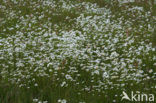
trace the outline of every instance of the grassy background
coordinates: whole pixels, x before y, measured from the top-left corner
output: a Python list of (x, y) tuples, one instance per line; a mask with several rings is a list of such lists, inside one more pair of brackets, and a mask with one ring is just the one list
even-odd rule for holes
[[(75, 64), (73, 64), (81, 75), (82, 76), (77, 78), (73, 73), (73, 77), (80, 81), (86, 81), (80, 85), (75, 85), (75, 83), (70, 81), (68, 81), (68, 87), (63, 87), (62, 89), (59, 85), (63, 80), (64, 82), (64, 76), (61, 74), (67, 72), (69, 68), (68, 68), (70, 64), (66, 64), (65, 69), (61, 69), (58, 73), (57, 77), (62, 79), (61, 80), (53, 81), (53, 75), (55, 75), (55, 71), (51, 73), (50, 77), (39, 77), (35, 75), (34, 76), (38, 85), (39, 86), (34, 86), (34, 84), (29, 83), (29, 88), (22, 87), (20, 88), (18, 84), (13, 84), (8, 81), (7, 78), (0, 78), (0, 103), (32, 103), (34, 98), (39, 98), (39, 100), (44, 101), (48, 101), (48, 103), (58, 103), (58, 99), (63, 99), (64, 98), (71, 103), (77, 103), (81, 101), (85, 101), (87, 103), (111, 103), (113, 99), (117, 101), (115, 102), (120, 102), (122, 92), (121, 88), (123, 88), (128, 91), (139, 91), (147, 93), (147, 94), (152, 92), (152, 93), (156, 94), (155, 89), (150, 87), (155, 87), (155, 81), (153, 80), (145, 80), (138, 85), (136, 82), (132, 81), (122, 81), (125, 85), (120, 88), (111, 88), (111, 84), (107, 89), (103, 89), (104, 93), (100, 91), (100, 93), (95, 90), (94, 91), (90, 90), (85, 90), (79, 91), (87, 85), (91, 89), (94, 84), (97, 84), (91, 82), (92, 73), (80, 69), (81, 67), (78, 63), (77, 65), (75, 60)], [(52, 13), (58, 13), (62, 15), (52, 15), (48, 12), (44, 12), (44, 19), (38, 20), (33, 26), (32, 30), (36, 32), (41, 31), (36, 29), (39, 25), (43, 24), (49, 18), (52, 23), (52, 24), (49, 28), (55, 29), (54, 30), (59, 34), (61, 28), (62, 29), (69, 30), (74, 27), (73, 23), (75, 22), (74, 18), (78, 17), (80, 15), (75, 13), (75, 11), (83, 11), (83, 8), (79, 8), (73, 9), (73, 12), (64, 10), (59, 10), (59, 6), (57, 9), (58, 10), (46, 7), (48, 8), (42, 8), (42, 6), (36, 10), (32, 9), (34, 5), (30, 4), (34, 0), (25, 0), (26, 5), (23, 6), (21, 1), (19, 4), (15, 4), (8, 0), (6, 3), (3, 2), (6, 8), (5, 10), (0, 9), (0, 21), (5, 21), (5, 23), (1, 23), (0, 26), (0, 37), (5, 38), (15, 35), (17, 30), (18, 30), (26, 34), (26, 33), (32, 31), (26, 28), (28, 27), (22, 28), (18, 28), (11, 30), (7, 29), (7, 28), (11, 27), (15, 27), (17, 23), (18, 23), (21, 16), (25, 17), (29, 15), (31, 19), (31, 14), (38, 15), (40, 15), (36, 13), (40, 13), (46, 10), (52, 11)], [(125, 20), (128, 19), (132, 18), (128, 13), (122, 12), (126, 5), (137, 5), (135, 4), (126, 4), (122, 6), (118, 6), (117, 4), (112, 5), (111, 6), (109, 1), (107, 0), (81, 0), (78, 2), (87, 2), (96, 3), (101, 7), (106, 7), (111, 9), (112, 13), (116, 15), (116, 17), (111, 18), (115, 20), (121, 16), (121, 15), (124, 16)], [(7, 17), (7, 11), (10, 11), (8, 10), (12, 10), (16, 12), (20, 11), (21, 9), (21, 13), (18, 13), (19, 15), (12, 19)], [(156, 32), (153, 32), (153, 36), (151, 40), (155, 46), (156, 44)], [(10, 72), (14, 69), (16, 69), (16, 65), (14, 64), (11, 68)], [(141, 25), (135, 21), (133, 25), (134, 26), (136, 26)], [(4, 63), (8, 63), (8, 61), (10, 60), (6, 61), (0, 60), (1, 64)], [(149, 61), (145, 61), (150, 67), (155, 69), (156, 68), (152, 66), (147, 62)], [(114, 83), (118, 83), (117, 79), (113, 79), (112, 82)], [(55, 24), (62, 25), (57, 28), (56, 29)], [(65, 21), (64, 20), (67, 16), (71, 19), (69, 19)], [(97, 81), (101, 79), (99, 76), (96, 77)], [(144, 90), (144, 88), (150, 88), (150, 90)], [(48, 30), (49, 29), (42, 27), (46, 30)], [(8, 76), (8, 78), (12, 78), (9, 75)], [(140, 5), (144, 7), (144, 4)], [(25, 35), (25, 38), (27, 38), (27, 35)], [(142, 39), (142, 35), (138, 35), (141, 37)], [(14, 58), (16, 58), (16, 55), (14, 55)], [(70, 57), (69, 59), (68, 57), (68, 61), (70, 61)], [(125, 103), (128, 103), (128, 101), (125, 101)], [(153, 12), (156, 11), (154, 8)], [(22, 53), (20, 56), (21, 56), (22, 59)], [(33, 47), (29, 47), (29, 49), (31, 48)], [(154, 55), (156, 54), (152, 54), (150, 55)], [(12, 61), (16, 62), (16, 60)], [(25, 80), (22, 81), (26, 82)], [(149, 10), (149, 8), (146, 9)], [(155, 15), (155, 13), (152, 14)], [(38, 0), (34, 1), (35, 2)], [(5, 28), (6, 30), (4, 31)], [(133, 33), (136, 34), (138, 33)], [(14, 43), (13, 46), (15, 45)], [(1, 65), (0, 68), (2, 67)], [(80, 95), (77, 94), (79, 93)]]

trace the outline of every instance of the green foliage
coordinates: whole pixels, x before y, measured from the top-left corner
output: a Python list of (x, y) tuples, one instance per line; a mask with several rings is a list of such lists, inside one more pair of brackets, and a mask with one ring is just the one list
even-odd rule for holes
[[(155, 61), (156, 54), (151, 45), (151, 41), (155, 42), (155, 33), (152, 37), (153, 33), (150, 26), (154, 25), (152, 21), (155, 21), (154, 16), (149, 14), (145, 9), (141, 10), (136, 4), (125, 4), (120, 6), (118, 2), (114, 2), (111, 0), (81, 0), (77, 1), (73, 0), (70, 1), (66, 0), (48, 0), (25, 0), (22, 2), (19, 0), (0, 0), (0, 7), (5, 6), (0, 9), (0, 103), (36, 103), (40, 101), (44, 103), (57, 103), (61, 100), (65, 100), (69, 103), (111, 103), (115, 100), (114, 102), (121, 103), (121, 97), (122, 91), (126, 90), (129, 94), (132, 91), (140, 91), (146, 93), (151, 93), (156, 94), (155, 89), (155, 85), (156, 59)], [(137, 78), (136, 74), (140, 74)]]

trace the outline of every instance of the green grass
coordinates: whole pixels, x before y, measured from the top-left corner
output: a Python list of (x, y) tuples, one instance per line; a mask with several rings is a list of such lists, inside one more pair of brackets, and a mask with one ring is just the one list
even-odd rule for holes
[[(18, 42), (20, 43), (24, 43), (30, 40), (35, 41), (39, 40), (42, 35), (46, 32), (50, 32), (55, 31), (58, 36), (62, 37), (61, 31), (65, 30), (69, 31), (73, 29), (80, 30), (84, 32), (82, 27), (76, 27), (76, 18), (80, 16), (81, 13), (85, 11), (85, 7), (76, 7), (69, 10), (61, 8), (61, 3), (55, 0), (58, 4), (56, 8), (52, 8), (48, 6), (41, 6), (37, 9), (32, 9), (36, 6), (30, 3), (34, 0), (27, 0), (25, 5), (21, 2), (15, 4), (11, 1), (0, 4), (6, 7), (6, 9), (0, 9), (0, 19), (2, 18), (4, 22), (0, 23), (0, 40), (5, 39), (10, 43), (11, 47), (5, 47), (8, 43), (4, 43), (5, 45), (0, 45), (0, 50), (5, 50), (5, 55), (0, 56), (0, 63), (9, 66), (4, 68), (6, 66), (0, 65), (1, 78), (0, 76), (0, 103), (33, 103), (33, 99), (38, 99), (41, 101), (48, 101), (48, 103), (58, 103), (58, 99), (66, 99), (68, 103), (77, 103), (81, 102), (90, 103), (112, 103), (113, 99), (117, 103), (129, 103), (129, 101), (121, 101), (121, 94), (124, 89), (128, 94), (132, 91), (138, 91), (143, 92), (149, 94), (156, 94), (155, 89), (150, 87), (155, 87), (155, 79), (150, 79), (142, 80), (139, 84), (135, 81), (131, 80), (127, 81), (126, 79), (122, 81), (118, 81), (122, 76), (122, 67), (121, 70), (116, 72), (118, 73), (115, 75), (119, 77), (109, 80), (114, 84), (119, 84), (118, 88), (115, 88), (109, 84), (105, 84), (101, 86), (100, 93), (98, 90), (99, 88), (93, 86), (99, 85), (98, 81), (106, 82), (107, 83), (107, 79), (102, 79), (102, 70), (99, 75), (93, 75), (94, 69), (87, 71), (87, 67), (83, 68), (82, 64), (88, 66), (91, 64), (88, 59), (81, 59), (81, 56), (77, 57), (78, 58), (68, 57), (68, 56), (63, 59), (56, 58), (55, 60), (51, 60), (50, 62), (54, 62), (56, 60), (60, 61), (59, 65), (60, 69), (55, 71), (53, 67), (47, 67), (48, 61), (43, 64), (45, 68), (39, 67), (39, 64), (33, 64), (29, 63), (29, 59), (25, 57), (26, 52), (30, 52), (33, 51), (34, 53), (28, 55), (35, 58), (35, 60), (44, 60), (44, 55), (50, 56), (48, 50), (41, 51), (40, 48), (43, 45), (48, 45), (43, 43), (37, 42), (36, 46), (33, 45), (33, 43), (27, 44), (25, 52), (15, 52), (15, 50), (18, 46)], [(124, 7), (118, 7), (118, 5), (110, 6), (110, 2), (107, 0), (80, 0), (74, 3), (88, 2), (95, 3), (101, 7), (105, 7), (110, 8), (112, 15), (116, 15), (110, 19), (113, 21), (121, 22), (118, 20), (122, 15), (124, 19), (123, 27), (129, 27), (125, 24), (126, 20), (130, 20), (136, 18), (128, 14), (123, 11)], [(146, 54), (133, 56), (129, 57), (131, 60), (135, 57), (141, 59), (146, 66), (140, 65), (145, 73), (152, 77), (153, 75), (148, 72), (150, 68), (156, 73), (156, 66), (152, 65), (156, 62), (150, 58), (156, 56), (154, 52), (151, 51)], [(139, 42), (145, 39), (147, 44), (152, 41), (154, 45), (156, 45), (156, 41), (155, 32), (153, 33), (153, 37), (146, 38), (144, 35), (150, 33), (147, 27), (140, 31), (130, 31), (132, 36), (139, 35), (134, 39)], [(88, 37), (89, 41), (81, 42), (82, 48), (87, 47), (89, 43), (92, 45), (96, 44), (100, 36), (96, 38), (95, 35), (96, 31), (92, 28), (91, 29), (92, 31), (85, 32)], [(127, 50), (132, 46), (139, 47), (139, 44), (136, 42), (128, 47), (123, 48), (119, 48), (123, 41), (116, 43), (116, 51), (123, 56), (119, 59), (120, 61), (123, 57), (128, 58), (125, 54), (123, 49)], [(147, 23), (144, 17), (142, 18), (138, 17), (138, 21), (134, 22), (130, 25), (134, 28), (139, 28), (139, 26)], [(54, 47), (51, 51), (52, 52), (59, 49), (56, 45), (64, 42), (56, 38), (51, 41), (51, 43), (55, 42)], [(87, 52), (83, 53), (90, 56), (88, 58), (95, 59), (100, 57), (95, 53), (91, 54)], [(17, 68), (16, 63), (21, 60), (23, 60), (26, 66)], [(37, 17), (44, 15), (40, 20), (38, 17), (36, 22), (33, 22), (31, 15), (32, 14)], [(66, 80), (65, 74), (70, 74), (75, 81)], [(90, 16), (94, 17), (99, 14), (89, 13), (84, 13), (85, 17)], [(40, 70), (44, 70), (44, 73), (49, 75), (48, 76), (44, 75), (43, 76), (39, 75)], [(111, 34), (115, 36), (119, 32), (117, 28)], [(99, 47), (99, 51), (103, 51), (103, 45), (100, 44), (96, 46)], [(104, 60), (100, 62), (103, 62), (107, 64), (111, 63), (111, 60)], [(43, 37), (41, 41), (45, 41), (49, 42), (48, 37)], [(11, 57), (7, 50), (8, 48), (12, 48)], [(8, 16), (13, 10), (17, 15)], [(23, 36), (18, 35), (17, 31), (22, 32)], [(34, 30), (31, 37), (27, 34)], [(63, 87), (59, 86), (65, 81), (66, 83)], [(45, 26), (43, 25), (47, 23), (51, 23), (52, 25)], [(34, 57), (35, 54), (42, 56), (42, 58), (38, 57)], [(115, 6), (119, 8), (116, 13), (114, 10), (116, 11)], [(18, 19), (23, 16), (24, 20), (22, 23), (22, 19)], [(125, 28), (122, 28), (123, 33), (125, 33)], [(43, 2), (33, 1), (39, 4)], [(111, 27), (109, 31), (103, 31), (106, 33), (111, 31)], [(15, 41), (17, 37), (21, 41)], [(92, 50), (97, 49), (93, 45)], [(109, 55), (111, 55), (112, 51), (108, 51)], [(138, 67), (134, 65), (134, 69), (138, 69)], [(76, 69), (69, 69), (74, 66)], [(103, 35), (102, 39), (107, 39)], [(149, 90), (144, 90), (144, 88), (149, 88)], [(29, 22), (32, 25), (29, 28)], [(21, 26), (19, 28), (15, 26), (17, 25)], [(62, 51), (56, 53), (59, 55)], [(24, 77), (17, 73), (19, 73), (20, 72)], [(108, 46), (107, 42), (104, 46)], [(38, 70), (34, 71), (37, 67), (38, 67)], [(75, 72), (68, 73), (73, 70)], [(133, 13), (129, 11), (130, 14), (134, 14)], [(151, 41), (146, 41), (146, 40), (150, 39)], [(143, 76), (139, 78), (144, 79)], [(67, 20), (66, 17), (70, 17)], [(9, 29), (13, 27), (15, 29)], [(126, 84), (123, 87), (122, 84)], [(96, 40), (92, 39), (95, 37)], [(81, 50), (81, 47), (78, 48)], [(107, 89), (104, 87), (107, 86)], [(126, 67), (128, 68), (128, 64)], [(50, 68), (52, 71), (50, 72)], [(5, 73), (5, 71), (9, 71)], [(17, 12), (22, 11), (19, 13)], [(38, 33), (43, 32), (40, 34)]]

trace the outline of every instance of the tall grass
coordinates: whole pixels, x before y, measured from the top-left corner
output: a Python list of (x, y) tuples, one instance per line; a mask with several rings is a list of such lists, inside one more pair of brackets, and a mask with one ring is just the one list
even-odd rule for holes
[[(64, 0), (59, 1), (55, 0), (40, 1), (36, 0), (26, 0), (22, 2), (18, 1), (9, 1), (1, 0), (0, 8), (0, 34), (0, 103), (78, 103), (105, 103), (120, 102), (127, 103), (131, 101), (121, 101), (122, 95), (122, 91), (126, 91), (129, 95), (133, 91), (140, 91), (141, 93), (152, 94), (156, 94), (155, 90), (156, 64), (156, 53), (152, 43), (150, 43), (156, 39), (152, 36), (153, 32), (153, 23), (155, 15), (150, 15), (151, 11), (147, 12), (144, 8), (133, 6), (120, 6), (114, 3), (113, 7), (109, 7), (112, 2), (100, 0), (71, 1)], [(115, 10), (117, 6), (119, 10)]]

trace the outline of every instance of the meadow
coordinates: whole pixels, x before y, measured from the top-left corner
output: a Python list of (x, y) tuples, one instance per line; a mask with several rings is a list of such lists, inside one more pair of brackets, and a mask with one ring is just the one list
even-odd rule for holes
[(125, 91), (129, 96), (133, 90), (137, 94), (145, 93), (155, 95), (154, 99), (156, 100), (156, 24), (156, 15), (154, 6), (151, 8), (143, 4), (112, 4), (107, 0), (98, 0), (100, 1), (92, 0), (0, 0), (0, 103), (136, 103), (128, 100), (121, 101), (123, 91)]

